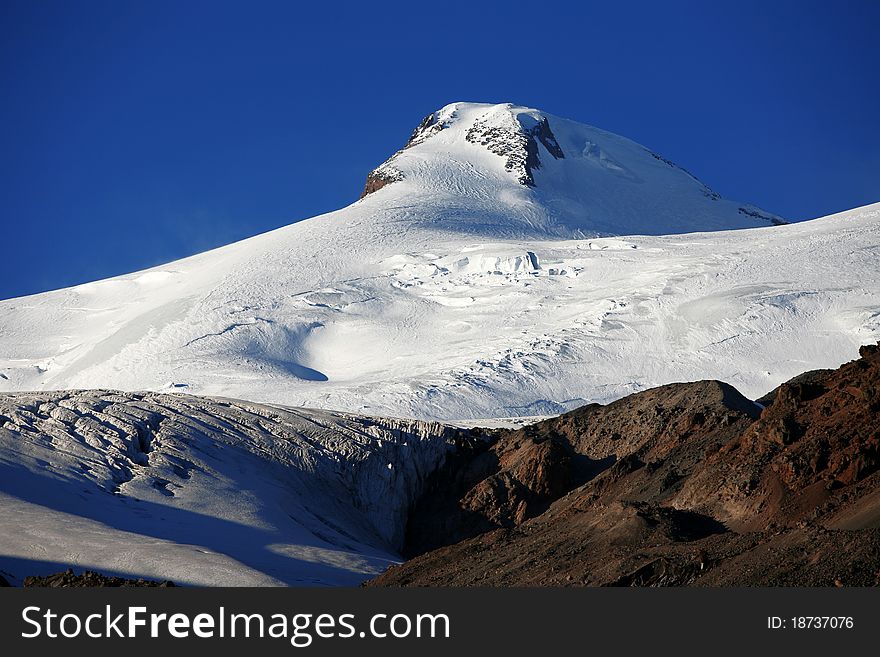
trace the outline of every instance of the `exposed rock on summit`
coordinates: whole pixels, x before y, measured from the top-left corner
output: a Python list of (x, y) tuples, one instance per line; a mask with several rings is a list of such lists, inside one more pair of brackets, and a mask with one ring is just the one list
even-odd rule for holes
[(502, 114), (499, 119), (497, 114), (475, 121), (464, 137), (467, 141), (486, 147), (489, 151), (506, 159), (505, 168), (514, 174), (519, 183), (531, 187), (535, 185), (533, 170), (541, 167), (538, 144), (543, 145), (547, 153), (558, 160), (566, 157), (559, 145), (546, 117), (534, 118), (528, 115), (515, 116)]

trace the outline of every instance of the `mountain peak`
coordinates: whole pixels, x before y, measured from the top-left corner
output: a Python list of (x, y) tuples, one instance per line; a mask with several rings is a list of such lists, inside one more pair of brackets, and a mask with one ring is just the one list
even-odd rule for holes
[(728, 201), (674, 162), (630, 140), (599, 129), (511, 103), (491, 104), (455, 102), (427, 115), (413, 131), (403, 148), (369, 174), (361, 199), (394, 183), (409, 182), (399, 193), (430, 197), (434, 203), (443, 198), (457, 207), (468, 206), (479, 212), (487, 199), (506, 206), (518, 204), (528, 215), (525, 223), (558, 234), (657, 234), (754, 227), (785, 223), (781, 218), (751, 205)]
[[(463, 137), (466, 142), (480, 145), (491, 153), (504, 158), (504, 168), (511, 173), (520, 184), (534, 188), (533, 170), (540, 167), (541, 159), (538, 144), (542, 145), (547, 154), (557, 159), (565, 157), (549, 125), (549, 119), (538, 110), (515, 105), (511, 103), (489, 104), (456, 102), (448, 105), (426, 116), (413, 131), (403, 150), (419, 145), (455, 123), (465, 121), (466, 127)], [(392, 162), (396, 155), (370, 173), (362, 197), (388, 184), (403, 179), (403, 174), (394, 168)]]

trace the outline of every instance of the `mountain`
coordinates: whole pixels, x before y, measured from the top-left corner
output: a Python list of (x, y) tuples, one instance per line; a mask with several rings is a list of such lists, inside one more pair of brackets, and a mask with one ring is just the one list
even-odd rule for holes
[(804, 223), (784, 225), (772, 214), (718, 197), (689, 173), (629, 140), (535, 110), (512, 106), (456, 103), (427, 116), (403, 149), (369, 175), (364, 197), (348, 207), (230, 245), (152, 269), (43, 294), (0, 302), (0, 392), (93, 389), (190, 393), (373, 415), (452, 420), (557, 414), (589, 402), (606, 402), (660, 384), (709, 378), (726, 380), (753, 399), (806, 369), (838, 366), (880, 336), (880, 288), (875, 256), (880, 245), (880, 204)]
[[(784, 567), (754, 555), (768, 545), (807, 574), (798, 583), (825, 583), (832, 566), (847, 583), (864, 583), (875, 563), (876, 405), (876, 353), (863, 346), (880, 339), (880, 204), (794, 225), (750, 205), (724, 200), (686, 171), (629, 140), (525, 107), (456, 103), (427, 116), (401, 150), (368, 175), (363, 197), (348, 207), (161, 267), (0, 303), (0, 583), (88, 567), (100, 574), (28, 580), (65, 583), (146, 579), (196, 585), (355, 585), (408, 556), (422, 554), (376, 582), (529, 583), (691, 583), (711, 564), (707, 582), (732, 582), (740, 562), (760, 565), (785, 584)], [(524, 423), (523, 416), (554, 415), (580, 407), (569, 415), (518, 430), (459, 428)], [(865, 358), (838, 371), (819, 371), (851, 360), (861, 347)], [(804, 550), (814, 550), (823, 568), (803, 563)], [(780, 533), (766, 536), (755, 527), (771, 521)]]
[(432, 475), (409, 517), (407, 551), (421, 555), (382, 574), (371, 585), (514, 586), (683, 586), (875, 586), (880, 584), (880, 437), (880, 345), (862, 347), (860, 358), (835, 370), (813, 371), (781, 386), (761, 406), (744, 398), (735, 388), (716, 381), (674, 384), (631, 395), (607, 406), (589, 405), (557, 418), (495, 436), (494, 440), (457, 453)]

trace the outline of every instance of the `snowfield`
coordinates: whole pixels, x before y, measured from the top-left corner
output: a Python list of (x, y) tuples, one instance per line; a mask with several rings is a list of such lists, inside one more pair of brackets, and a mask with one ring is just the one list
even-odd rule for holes
[[(428, 117), (405, 148), (376, 170), (396, 179), (347, 208), (150, 270), (29, 297), (0, 301), (0, 391), (102, 388), (182, 392), (388, 416), (451, 420), (550, 414), (668, 382), (712, 378), (723, 379), (754, 398), (806, 369), (837, 366), (880, 337), (879, 205), (803, 223), (775, 226), (756, 209), (721, 199), (691, 175), (629, 140), (553, 117), (546, 122), (565, 158), (556, 158), (537, 136), (529, 147), (511, 125), (536, 126), (546, 115), (520, 107), (454, 104)], [(520, 182), (531, 147), (540, 163), (530, 169), (534, 187)], [(761, 228), (660, 236), (646, 234), (750, 226)], [(613, 230), (642, 236), (589, 237)]]

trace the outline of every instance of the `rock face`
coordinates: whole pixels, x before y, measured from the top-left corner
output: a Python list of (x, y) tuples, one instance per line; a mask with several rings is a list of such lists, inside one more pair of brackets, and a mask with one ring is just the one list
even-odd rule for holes
[(563, 159), (565, 155), (559, 145), (546, 117), (534, 118), (528, 115), (515, 116), (508, 114), (499, 114), (476, 120), (465, 134), (466, 141), (483, 146), (490, 152), (505, 158), (505, 169), (513, 173), (520, 184), (530, 187), (535, 187), (533, 170), (541, 167), (538, 144), (542, 144), (548, 153), (555, 159)]
[(362, 198), (382, 188), (391, 183), (401, 179), (399, 175), (397, 175), (389, 168), (384, 169), (376, 169), (368, 174), (365, 186), (360, 198)]
[(718, 518), (733, 529), (743, 531), (755, 530), (769, 525), (788, 526), (797, 522), (818, 522), (828, 525), (839, 524), (834, 520), (865, 491), (875, 488), (880, 459), (880, 355), (876, 346), (864, 346), (860, 351), (861, 358), (834, 371), (814, 374), (782, 385), (757, 422), (707, 459), (702, 470), (689, 479), (675, 499), (674, 504), (697, 508)]
[(592, 405), (516, 431), (496, 433), (491, 442), (460, 453), (429, 480), (425, 495), (414, 508), (408, 528), (408, 547), (416, 557), (373, 580), (370, 585), (609, 585), (622, 586), (687, 585), (878, 585), (880, 577), (880, 348), (862, 347), (861, 358), (832, 371), (815, 372), (782, 385), (763, 410), (726, 384), (710, 381), (665, 386), (627, 397), (607, 406)]

